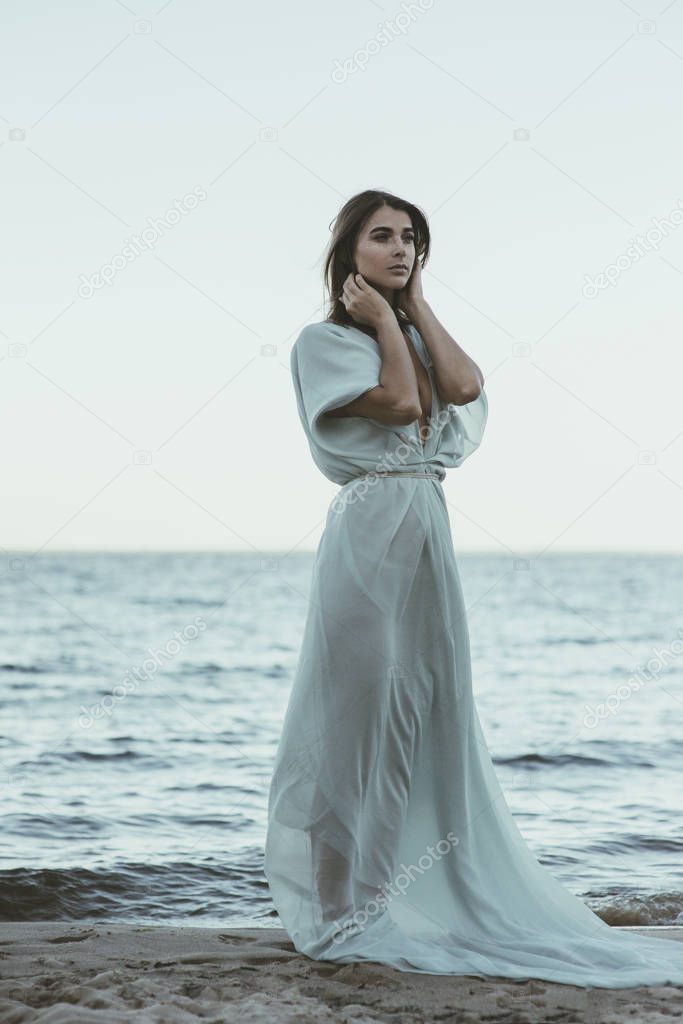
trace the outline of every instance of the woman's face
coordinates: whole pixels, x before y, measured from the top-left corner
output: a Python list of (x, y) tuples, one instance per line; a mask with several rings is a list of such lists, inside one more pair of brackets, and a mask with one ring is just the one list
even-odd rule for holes
[[(394, 209), (388, 206), (383, 206), (374, 212), (363, 227), (357, 240), (355, 253), (356, 269), (372, 286), (381, 291), (385, 298), (390, 299), (394, 290), (403, 288), (407, 284), (415, 259), (414, 233), (410, 217), (405, 211)], [(403, 264), (405, 269), (399, 270), (391, 269), (396, 264)]]

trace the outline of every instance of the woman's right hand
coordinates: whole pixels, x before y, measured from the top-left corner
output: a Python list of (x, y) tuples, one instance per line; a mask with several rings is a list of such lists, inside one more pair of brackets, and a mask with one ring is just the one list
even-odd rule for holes
[(393, 309), (383, 296), (379, 292), (366, 282), (362, 275), (350, 273), (345, 280), (342, 294), (340, 298), (349, 314), (358, 322), (368, 325), (377, 330), (383, 318), (388, 315), (395, 316)]

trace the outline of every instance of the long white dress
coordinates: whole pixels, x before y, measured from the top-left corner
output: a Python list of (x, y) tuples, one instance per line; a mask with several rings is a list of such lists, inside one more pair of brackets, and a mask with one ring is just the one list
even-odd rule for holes
[(466, 406), (445, 405), (437, 395), (431, 360), (417, 330), (410, 328), (414, 346), (431, 379), (433, 399), (429, 434), (423, 449), (417, 423), (395, 427), (362, 417), (326, 418), (322, 415), (378, 385), (382, 359), (376, 341), (359, 329), (323, 322), (305, 327), (291, 350), (291, 370), (300, 418), (316, 465), (341, 488), (331, 503), (315, 559), (307, 620), (270, 786), (264, 868), (276, 910), (296, 949), (314, 959), (340, 962), (375, 961), (406, 971), (557, 981), (585, 987), (621, 988), (645, 984), (683, 984), (683, 945), (671, 940), (613, 929), (561, 884), (530, 852), (504, 799), (481, 728), (473, 698), (468, 627), (441, 479), (447, 467), (458, 467), (481, 443), (488, 412), (485, 390)]

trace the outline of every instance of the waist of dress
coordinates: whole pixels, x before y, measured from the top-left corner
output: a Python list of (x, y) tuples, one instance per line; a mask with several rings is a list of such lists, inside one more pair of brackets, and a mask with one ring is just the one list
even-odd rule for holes
[(386, 477), (390, 476), (399, 477), (409, 477), (416, 478), (435, 479), (441, 481), (445, 478), (445, 470), (440, 473), (425, 471), (426, 472), (397, 470), (395, 471), (370, 471), (353, 478), (349, 483), (369, 477)]

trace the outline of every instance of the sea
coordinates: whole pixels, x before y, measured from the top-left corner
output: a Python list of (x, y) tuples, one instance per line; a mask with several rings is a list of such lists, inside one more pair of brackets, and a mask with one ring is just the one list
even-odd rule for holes
[[(5, 921), (92, 920), (146, 924), (264, 927), (280, 926), (262, 869), (269, 781), (303, 632), (314, 561), (310, 551), (274, 554), (8, 552), (0, 569), (0, 794), (0, 918)], [(617, 925), (683, 924), (683, 555), (556, 553), (533, 557), (456, 552), (469, 623), (476, 705), (498, 778), (521, 832), (537, 859), (608, 922)]]

